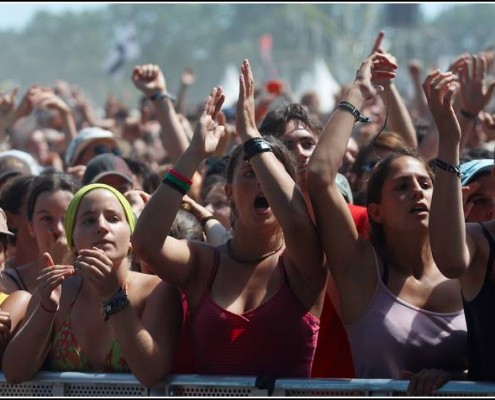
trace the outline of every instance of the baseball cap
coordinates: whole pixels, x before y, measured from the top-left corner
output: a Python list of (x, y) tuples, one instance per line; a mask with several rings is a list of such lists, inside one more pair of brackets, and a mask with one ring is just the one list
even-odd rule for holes
[(468, 184), (474, 180), (478, 174), (486, 171), (490, 172), (494, 167), (494, 163), (493, 159), (474, 159), (461, 164), (459, 168), (461, 175), (461, 185), (464, 186)]
[(132, 173), (124, 159), (112, 153), (104, 153), (93, 158), (87, 165), (82, 181), (83, 185), (85, 185), (98, 182), (102, 177), (110, 175), (118, 175), (125, 179), (130, 183), (134, 182)]
[(112, 132), (98, 127), (87, 127), (79, 131), (78, 135), (73, 138), (69, 144), (66, 151), (65, 156), (65, 162), (67, 166), (72, 166), (84, 149), (88, 146), (91, 141), (98, 139), (110, 139), (114, 141), (116, 146), (119, 144), (117, 140)]
[(13, 177), (19, 175), (39, 175), (41, 168), (39, 164), (33, 156), (26, 152), (20, 150), (12, 149), (0, 153), (0, 181), (1, 181), (8, 177)]
[(1, 207), (0, 210), (0, 234), (5, 234), (10, 236), (14, 236), (14, 234), (10, 231), (9, 230), (7, 224), (7, 218), (5, 213), (3, 209)]
[(336, 180), (336, 184), (338, 188), (344, 197), (348, 204), (353, 204), (353, 196), (351, 188), (349, 183), (347, 179), (343, 174), (339, 173), (337, 173)]

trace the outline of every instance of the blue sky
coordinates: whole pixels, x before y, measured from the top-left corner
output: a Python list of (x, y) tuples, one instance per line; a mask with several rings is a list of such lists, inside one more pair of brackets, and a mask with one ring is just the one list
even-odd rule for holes
[[(2, 2), (0, 5), (0, 30), (9, 29), (14, 29), (18, 30), (24, 27), (34, 15), (37, 11), (42, 10), (54, 13), (59, 13), (67, 11), (78, 12), (86, 10), (92, 10), (104, 7), (111, 3), (97, 2), (63, 2), (59, 3), (41, 2), (17, 3), (9, 2)], [(453, 3), (440, 3), (422, 3), (421, 5), (423, 10), (429, 18), (436, 16), (439, 12)]]

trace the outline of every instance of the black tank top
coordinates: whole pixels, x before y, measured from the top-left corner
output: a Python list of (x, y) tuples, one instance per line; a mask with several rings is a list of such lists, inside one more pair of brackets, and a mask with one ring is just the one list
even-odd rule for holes
[(495, 283), (492, 274), (495, 252), (495, 241), (484, 225), (480, 223), (484, 234), (489, 243), (490, 249), (489, 258), (483, 285), (477, 296), (469, 302), (463, 299), (467, 328), (469, 367), (468, 372), (468, 379), (478, 381), (495, 381)]

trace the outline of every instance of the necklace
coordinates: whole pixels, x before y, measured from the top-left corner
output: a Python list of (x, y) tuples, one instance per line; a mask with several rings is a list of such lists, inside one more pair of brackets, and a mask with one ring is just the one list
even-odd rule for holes
[(252, 260), (244, 260), (240, 259), (235, 255), (231, 246), (231, 240), (233, 239), (229, 239), (226, 244), (227, 254), (228, 252), (229, 257), (233, 259), (235, 261), (241, 264), (256, 264), (262, 261), (278, 252), (283, 246), (284, 242), (276, 249), (265, 254), (264, 254), (257, 258)]

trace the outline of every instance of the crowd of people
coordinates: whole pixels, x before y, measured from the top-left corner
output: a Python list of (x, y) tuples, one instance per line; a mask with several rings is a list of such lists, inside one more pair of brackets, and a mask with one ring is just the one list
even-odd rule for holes
[[(481, 50), (456, 57), (446, 71), (425, 69), (414, 59), (405, 69), (381, 44), (385, 33), (381, 31), (357, 70), (353, 81), (343, 84), (332, 112), (321, 113), (316, 93), (308, 92), (300, 99), (294, 98), (282, 81), (255, 82), (250, 61), (243, 59), (239, 69), (239, 95), (234, 108), (224, 108), (225, 95), (221, 86), (215, 86), (198, 109), (187, 109), (187, 88), (196, 81), (192, 70), (185, 68), (178, 97), (169, 92), (162, 67), (152, 64), (136, 65), (130, 78), (142, 97), (137, 112), (110, 96), (100, 116), (78, 87), (60, 81), (51, 86), (32, 85), (18, 101), (16, 89), (0, 96), (0, 348), (2, 371), (10, 384), (30, 380), (38, 371), (131, 372), (144, 386), (153, 387), (168, 374), (246, 375), (272, 379), (293, 377), (395, 379), (409, 380), (408, 394), (429, 395), (450, 380), (494, 381), (495, 323), (488, 319), (495, 294), (493, 266), (495, 259), (495, 125), (493, 53)], [(409, 74), (413, 96), (404, 97), (394, 82), (397, 74)]]

